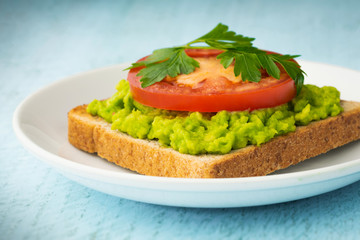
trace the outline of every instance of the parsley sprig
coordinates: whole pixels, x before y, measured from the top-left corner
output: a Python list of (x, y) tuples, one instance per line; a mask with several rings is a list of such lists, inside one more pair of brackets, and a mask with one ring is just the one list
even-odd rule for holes
[(164, 48), (155, 50), (146, 60), (132, 64), (128, 69), (136, 68), (141, 66), (145, 67), (140, 70), (137, 76), (142, 76), (140, 80), (143, 88), (147, 87), (155, 83), (163, 80), (166, 76), (175, 77), (180, 74), (188, 74), (194, 71), (200, 65), (197, 61), (186, 54), (184, 49), (217, 49), (225, 51), (217, 56), (224, 68), (228, 68), (234, 62), (234, 73), (236, 77), (240, 75), (243, 81), (259, 82), (261, 79), (261, 68), (265, 69), (269, 75), (277, 79), (280, 79), (280, 70), (276, 63), (282, 66), (289, 75), (294, 81), (299, 94), (304, 81), (304, 74), (299, 65), (290, 60), (300, 55), (291, 55), (269, 54), (253, 46), (252, 42), (255, 38), (246, 37), (229, 30), (227, 25), (219, 23), (215, 28), (206, 34), (184, 45), (171, 48)]

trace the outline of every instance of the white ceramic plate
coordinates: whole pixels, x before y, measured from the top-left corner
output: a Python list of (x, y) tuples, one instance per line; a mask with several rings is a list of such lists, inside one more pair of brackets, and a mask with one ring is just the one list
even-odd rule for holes
[[(330, 191), (360, 180), (360, 141), (355, 142), (289, 168), (275, 173), (269, 176), (227, 179), (187, 179), (143, 176), (114, 165), (94, 155), (83, 152), (71, 146), (67, 140), (67, 112), (72, 108), (78, 105), (88, 103), (94, 99), (103, 99), (112, 95), (115, 91), (115, 85), (121, 79), (126, 77), (127, 73), (122, 71), (128, 64), (114, 66), (84, 73), (58, 81), (38, 91), (23, 101), (15, 111), (13, 121), (14, 130), (25, 148), (69, 178), (79, 183), (102, 192), (125, 198), (143, 202), (174, 206), (199, 207), (232, 207), (251, 206), (277, 203), (309, 197)], [(358, 90), (360, 86), (360, 72), (333, 66), (317, 63), (302, 61), (300, 62), (308, 76), (306, 82), (315, 84), (319, 86), (328, 85), (336, 86), (342, 93), (343, 99), (360, 101)]]

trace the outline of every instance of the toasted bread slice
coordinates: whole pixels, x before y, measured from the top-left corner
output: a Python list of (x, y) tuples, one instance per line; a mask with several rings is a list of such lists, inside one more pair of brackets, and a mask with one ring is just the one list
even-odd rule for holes
[(71, 110), (68, 114), (68, 136), (70, 143), (77, 148), (90, 153), (96, 153), (101, 157), (120, 166), (145, 175), (190, 178), (219, 178), (261, 176), (300, 162), (356, 140), (360, 138), (360, 102), (342, 101), (341, 104), (344, 109), (343, 113), (335, 117), (330, 117), (324, 120), (313, 122), (306, 126), (297, 127), (296, 131), (283, 136), (279, 136), (260, 146), (251, 145), (224, 155), (216, 155), (208, 154), (195, 156), (186, 154), (182, 154), (172, 149), (161, 146), (157, 141), (151, 140), (136, 139), (128, 135), (115, 130), (111, 130), (111, 125), (101, 118), (93, 116), (86, 112), (86, 105), (79, 106)]

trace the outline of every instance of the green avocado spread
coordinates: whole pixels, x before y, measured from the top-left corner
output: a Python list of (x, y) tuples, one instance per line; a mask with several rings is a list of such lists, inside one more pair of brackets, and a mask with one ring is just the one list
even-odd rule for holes
[(116, 87), (117, 91), (111, 98), (102, 101), (94, 100), (88, 105), (87, 110), (90, 114), (100, 116), (112, 125), (112, 129), (126, 133), (135, 138), (158, 140), (163, 146), (170, 147), (182, 153), (195, 155), (208, 153), (215, 154), (226, 154), (232, 150), (242, 148), (248, 145), (260, 145), (267, 142), (274, 137), (295, 131), (296, 126), (306, 125), (314, 121), (337, 115), (343, 111), (340, 105), (340, 93), (336, 88), (327, 86), (320, 88), (313, 85), (304, 85), (300, 93), (291, 102), (272, 108), (268, 108), (251, 111), (241, 111), (235, 112), (221, 111), (217, 113), (183, 112), (163, 110), (145, 106), (135, 101), (131, 95), (129, 85), (126, 80), (121, 80)]

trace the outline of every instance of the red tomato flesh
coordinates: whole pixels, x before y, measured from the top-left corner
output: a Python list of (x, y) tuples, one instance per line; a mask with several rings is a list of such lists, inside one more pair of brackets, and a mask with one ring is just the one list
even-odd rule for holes
[[(216, 60), (216, 56), (222, 52), (219, 50), (187, 49), (186, 53), (200, 62), (200, 68), (189, 75), (180, 76), (179, 78), (166, 78), (162, 81), (145, 88), (141, 87), (140, 76), (136, 76), (141, 68), (137, 68), (129, 70), (128, 79), (132, 95), (135, 100), (144, 105), (162, 109), (182, 111), (217, 112), (222, 110), (233, 111), (252, 110), (262, 108), (274, 107), (289, 102), (296, 94), (296, 88), (293, 80), (280, 68), (282, 72), (279, 80), (269, 76), (264, 71), (261, 81), (257, 83), (239, 81), (229, 75), (230, 68), (226, 70), (222, 67), (216, 68), (216, 72), (220, 72), (220, 75), (212, 74), (202, 70), (202, 63), (209, 62), (210, 70)], [(202, 77), (202, 79), (197, 79), (196, 84), (190, 85), (186, 82), (192, 82), (191, 76), (198, 77)], [(139, 60), (140, 61), (146, 59), (146, 57)]]

